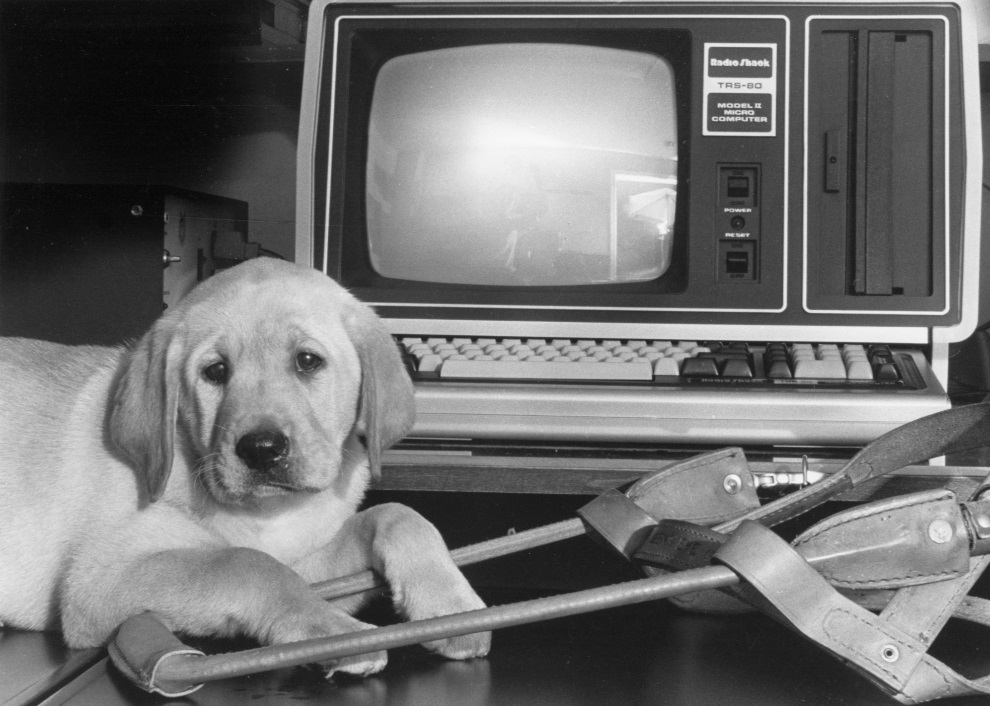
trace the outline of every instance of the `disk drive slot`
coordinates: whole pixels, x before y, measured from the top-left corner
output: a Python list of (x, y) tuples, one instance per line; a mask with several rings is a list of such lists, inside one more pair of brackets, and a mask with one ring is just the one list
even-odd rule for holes
[(815, 294), (830, 297), (829, 308), (896, 308), (899, 299), (932, 297), (937, 290), (936, 273), (944, 267), (944, 228), (940, 220), (942, 194), (935, 191), (933, 175), (943, 164), (945, 129), (939, 113), (942, 107), (936, 70), (936, 38), (932, 31), (856, 27), (852, 29), (826, 29), (815, 36), (809, 84), (809, 169), (808, 180), (810, 263)]

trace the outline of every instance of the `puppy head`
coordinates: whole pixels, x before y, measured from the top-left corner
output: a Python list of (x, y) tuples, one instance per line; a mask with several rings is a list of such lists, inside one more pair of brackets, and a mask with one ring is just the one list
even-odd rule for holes
[(381, 453), (410, 429), (414, 418), (412, 387), (392, 339), (374, 313), (330, 279), (314, 270), (264, 258), (239, 265), (204, 282), (154, 325), (130, 352), (119, 377), (109, 424), (110, 439), (145, 476), (151, 501), (160, 498), (179, 447), (214, 500), (233, 505), (264, 497), (325, 490), (337, 480), (342, 469), (353, 466), (349, 441), (355, 433), (363, 435), (372, 474), (380, 473)]

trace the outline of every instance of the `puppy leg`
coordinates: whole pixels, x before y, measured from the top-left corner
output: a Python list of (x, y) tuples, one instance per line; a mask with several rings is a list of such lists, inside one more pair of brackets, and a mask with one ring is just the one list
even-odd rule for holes
[[(75, 558), (62, 591), (62, 616), (64, 637), (71, 647), (97, 646), (107, 642), (118, 625), (131, 615), (150, 610), (161, 616), (173, 631), (195, 636), (250, 636), (265, 644), (277, 644), (353, 632), (372, 627), (317, 598), (302, 577), (267, 554), (251, 549), (225, 546), (214, 537), (173, 509), (158, 505), (139, 514), (136, 520), (90, 539)], [(326, 666), (329, 675), (337, 671), (363, 676), (380, 671), (386, 665), (386, 652), (344, 658)]]
[[(400, 504), (382, 504), (358, 513), (347, 521), (331, 544), (296, 567), (307, 580), (312, 582), (330, 579), (371, 568), (385, 579), (390, 588), (396, 608), (407, 619), (418, 620), (483, 608), (484, 604), (455, 565), (440, 534), (430, 522), (413, 510)], [(425, 643), (427, 648), (451, 659), (467, 659), (484, 656), (489, 652), (491, 637), (489, 631)]]

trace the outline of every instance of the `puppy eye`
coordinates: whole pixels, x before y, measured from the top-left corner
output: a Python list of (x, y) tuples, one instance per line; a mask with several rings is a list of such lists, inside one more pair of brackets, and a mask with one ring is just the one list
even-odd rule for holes
[(219, 361), (206, 367), (203, 371), (204, 378), (210, 382), (216, 384), (223, 384), (228, 380), (229, 372), (227, 365), (224, 361)]
[(300, 352), (296, 357), (296, 367), (299, 372), (307, 373), (315, 371), (323, 365), (324, 360), (315, 354), (308, 352)]

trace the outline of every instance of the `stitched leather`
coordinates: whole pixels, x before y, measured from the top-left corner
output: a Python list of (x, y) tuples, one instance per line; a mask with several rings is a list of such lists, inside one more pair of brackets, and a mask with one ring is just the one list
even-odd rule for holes
[(146, 691), (169, 697), (176, 697), (190, 694), (201, 688), (202, 684), (172, 681), (159, 675), (160, 668), (169, 658), (179, 655), (204, 656), (202, 652), (188, 647), (176, 638), (153, 613), (147, 612), (132, 617), (121, 625), (108, 646), (108, 652), (115, 666), (134, 683)]
[[(758, 523), (745, 522), (715, 554), (714, 560), (733, 569), (773, 607), (768, 613), (826, 649), (864, 675), (902, 703), (918, 703), (934, 699), (975, 693), (990, 694), (990, 678), (967, 679), (926, 653), (934, 634), (926, 633), (923, 637), (910, 632), (886, 611), (877, 616), (835, 591), (816, 570), (782, 540)], [(937, 586), (942, 592), (959, 594), (968, 589), (990, 561), (979, 557), (966, 575), (953, 580), (923, 587)], [(924, 599), (933, 597), (917, 590), (915, 608), (925, 611)], [(945, 617), (945, 605), (935, 605), (939, 621)], [(916, 587), (901, 590), (915, 594)]]
[[(952, 491), (936, 490), (892, 498), (835, 515), (815, 525), (797, 538), (792, 546), (832, 585), (843, 588), (894, 588), (941, 581), (965, 575), (970, 569), (969, 544), (959, 506)], [(677, 521), (661, 521), (634, 555), (635, 560), (671, 570), (682, 570), (707, 565), (712, 556), (729, 535), (688, 523)], [(932, 525), (951, 530), (951, 535), (932, 539)]]
[(578, 514), (584, 522), (591, 537), (598, 539), (607, 546), (611, 547), (627, 558), (631, 556), (648, 535), (656, 523), (656, 519), (625, 495), (616, 490), (609, 490), (578, 510)]
[(691, 523), (674, 520), (666, 520), (657, 524), (647, 539), (634, 554), (634, 560), (670, 570), (677, 571), (708, 565), (718, 548), (725, 542), (728, 536)]
[(778, 619), (828, 650), (895, 694), (903, 690), (925, 653), (926, 645), (894, 627), (882, 625), (880, 619), (838, 593), (794, 550), (769, 530), (755, 522), (744, 522), (715, 555), (715, 559), (737, 572), (771, 604)]
[(969, 541), (955, 494), (946, 490), (935, 490), (891, 498), (861, 506), (832, 516), (799, 535), (793, 543), (794, 548), (832, 585), (845, 588), (893, 588), (941, 581), (966, 574), (969, 569)]
[[(731, 447), (695, 456), (667, 467), (659, 473), (647, 475), (631, 486), (627, 492), (628, 497), (656, 519), (678, 519), (706, 526), (718, 523), (760, 507), (754, 480), (742, 449)], [(726, 478), (734, 475), (739, 482), (727, 488)]]
[(577, 511), (591, 535), (630, 559), (659, 520), (675, 518), (702, 525), (713, 524), (760, 506), (754, 481), (743, 451), (738, 448), (727, 448), (693, 457), (671, 465), (657, 473), (649, 474), (632, 485), (625, 495), (616, 490), (607, 491)]

